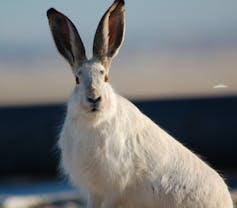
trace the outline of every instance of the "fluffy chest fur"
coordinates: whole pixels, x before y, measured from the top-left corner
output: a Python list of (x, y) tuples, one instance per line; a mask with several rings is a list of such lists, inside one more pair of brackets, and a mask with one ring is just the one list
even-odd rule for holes
[[(112, 116), (98, 124), (86, 123), (80, 123), (80, 120), (73, 118), (68, 114), (60, 137), (59, 144), (62, 154), (62, 165), (65, 171), (74, 183), (79, 184), (87, 189), (96, 189), (93, 191), (102, 191), (103, 188), (105, 192), (114, 188), (117, 190), (124, 190), (126, 186), (128, 186), (130, 179), (134, 174), (134, 150), (136, 153), (136, 148), (137, 144), (134, 143), (134, 139), (138, 133), (137, 129), (128, 125), (127, 120), (130, 116), (123, 113), (125, 112), (118, 112), (123, 114), (122, 119), (118, 120), (116, 116)], [(126, 132), (122, 130), (128, 128)], [(145, 127), (140, 126), (141, 129)]]
[[(169, 206), (166, 204), (163, 205), (167, 207), (184, 207), (182, 203), (187, 204), (187, 207), (202, 207), (203, 199), (205, 203), (208, 201), (207, 196), (215, 198), (219, 191), (217, 187), (222, 187), (223, 192), (220, 195), (224, 197), (229, 197), (227, 188), (220, 176), (191, 152), (160, 128), (144, 115), (134, 106), (124, 99), (119, 97), (120, 106), (117, 106), (118, 112), (114, 115), (103, 121), (96, 124), (88, 123), (83, 123), (68, 114), (60, 137), (59, 144), (62, 154), (62, 165), (66, 174), (70, 176), (71, 181), (89, 191), (103, 196), (107, 196), (112, 192), (117, 194), (119, 199), (123, 199), (125, 204), (131, 203), (131, 207), (137, 206), (136, 203), (141, 198), (140, 204), (145, 203), (144, 207), (155, 207), (159, 204), (170, 202)], [(129, 202), (127, 197), (121, 195), (129, 195)], [(116, 114), (120, 114), (119, 121)], [(227, 199), (223, 198), (219, 203)], [(126, 108), (119, 107), (126, 105)]]

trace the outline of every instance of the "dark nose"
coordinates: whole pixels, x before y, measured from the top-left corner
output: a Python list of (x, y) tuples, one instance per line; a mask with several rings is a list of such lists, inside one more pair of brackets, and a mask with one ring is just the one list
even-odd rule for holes
[(100, 96), (96, 98), (94, 98), (88, 97), (87, 100), (89, 103), (94, 104), (98, 104), (101, 100), (101, 96)]

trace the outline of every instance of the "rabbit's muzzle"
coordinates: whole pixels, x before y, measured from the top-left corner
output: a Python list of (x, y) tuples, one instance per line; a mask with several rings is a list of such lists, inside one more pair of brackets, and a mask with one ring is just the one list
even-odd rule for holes
[(86, 97), (86, 100), (89, 105), (90, 111), (94, 112), (99, 110), (101, 104), (102, 98), (100, 94), (97, 90), (95, 90), (97, 89), (91, 86), (89, 86)]
[(87, 101), (89, 104), (91, 108), (92, 113), (93, 112), (98, 111), (100, 104), (102, 99), (101, 96), (97, 96), (99, 97), (87, 97)]

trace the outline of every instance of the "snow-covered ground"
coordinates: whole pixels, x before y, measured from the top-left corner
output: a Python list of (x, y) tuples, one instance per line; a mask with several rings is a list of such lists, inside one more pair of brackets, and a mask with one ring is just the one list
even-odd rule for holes
[[(86, 202), (85, 199), (85, 194), (68, 183), (64, 181), (58, 179), (52, 180), (47, 179), (35, 180), (31, 180), (17, 179), (15, 180), (10, 180), (0, 181), (0, 208), (30, 208), (34, 207), (41, 208), (62, 208), (60, 207), (69, 208), (76, 208), (85, 207)], [(234, 197), (237, 201), (237, 174), (232, 175), (226, 178), (226, 180), (229, 185)]]
[(34, 181), (30, 180), (20, 180), (11, 181), (13, 180), (5, 182), (0, 182), (0, 207), (5, 208), (19, 208), (42, 207), (49, 206), (54, 207), (68, 207), (66, 206), (70, 201), (71, 206), (73, 203), (76, 207), (80, 206), (85, 205), (85, 196), (80, 190), (73, 187), (64, 181), (58, 180), (38, 180)]

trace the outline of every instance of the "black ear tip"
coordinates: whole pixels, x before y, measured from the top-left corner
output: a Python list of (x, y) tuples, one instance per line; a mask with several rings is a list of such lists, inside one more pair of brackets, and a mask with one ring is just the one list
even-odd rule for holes
[(48, 18), (52, 13), (58, 12), (53, 8), (51, 8), (47, 10), (47, 14)]
[(120, 5), (118, 4), (123, 5), (125, 4), (125, 1), (123, 0), (115, 0), (113, 4), (115, 4)]
[(123, 0), (115, 0), (115, 3), (116, 1), (119, 5), (120, 4), (124, 5), (125, 3), (125, 1)]

